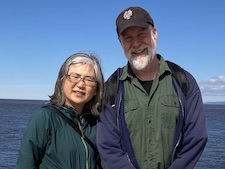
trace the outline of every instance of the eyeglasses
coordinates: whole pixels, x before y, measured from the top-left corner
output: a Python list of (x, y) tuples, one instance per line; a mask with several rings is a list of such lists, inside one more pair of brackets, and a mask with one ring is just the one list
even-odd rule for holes
[(82, 81), (86, 84), (84, 85), (91, 86), (95, 86), (97, 82), (95, 79), (95, 78), (88, 76), (82, 78), (81, 75), (77, 74), (72, 74), (70, 75), (66, 75), (68, 80), (73, 83), (80, 83), (78, 82)]

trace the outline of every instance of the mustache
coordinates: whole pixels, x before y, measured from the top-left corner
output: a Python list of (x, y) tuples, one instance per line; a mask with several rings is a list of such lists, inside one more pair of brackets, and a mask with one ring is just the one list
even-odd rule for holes
[(146, 48), (148, 49), (148, 46), (143, 44), (142, 45), (136, 48), (132, 47), (134, 48), (131, 48), (129, 52), (132, 53), (132, 52), (137, 53), (141, 52), (142, 51)]

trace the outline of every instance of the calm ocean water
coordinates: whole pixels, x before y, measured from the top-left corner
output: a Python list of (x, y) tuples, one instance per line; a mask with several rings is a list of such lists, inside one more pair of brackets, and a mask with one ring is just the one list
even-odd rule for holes
[[(15, 167), (18, 153), (21, 139), (23, 135), (23, 132), (31, 116), (33, 111), (37, 109), (47, 101), (18, 100), (0, 100), (0, 153), (0, 169), (14, 169)], [(208, 133), (209, 139), (205, 149), (200, 159), (195, 168), (196, 169), (225, 169), (225, 105), (205, 105), (205, 112), (206, 116)]]

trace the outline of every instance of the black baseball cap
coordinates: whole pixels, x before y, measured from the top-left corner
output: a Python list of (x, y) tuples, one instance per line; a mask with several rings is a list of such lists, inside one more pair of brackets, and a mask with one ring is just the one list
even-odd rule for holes
[(120, 13), (116, 20), (116, 24), (117, 28), (116, 28), (118, 36), (120, 36), (123, 31), (128, 28), (134, 26), (143, 27), (141, 28), (146, 28), (150, 25), (149, 24), (153, 26), (154, 28), (154, 22), (149, 13), (145, 10), (140, 7), (129, 7)]

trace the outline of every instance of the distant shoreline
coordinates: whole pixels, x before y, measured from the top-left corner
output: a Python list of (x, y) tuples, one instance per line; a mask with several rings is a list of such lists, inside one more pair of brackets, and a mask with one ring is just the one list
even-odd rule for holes
[[(46, 102), (50, 100), (46, 100), (32, 99), (8, 99), (0, 98), (1, 101), (5, 101), (3, 100), (8, 101), (6, 100), (15, 101), (41, 101)], [(225, 101), (222, 101), (218, 102), (206, 102), (202, 104), (206, 105), (225, 105)]]
[(223, 102), (206, 102), (202, 104), (209, 105), (225, 105), (225, 101), (221, 101)]
[(32, 99), (8, 99), (0, 98), (1, 101), (8, 101), (6, 100), (15, 101), (48, 101), (50, 100), (46, 100)]

